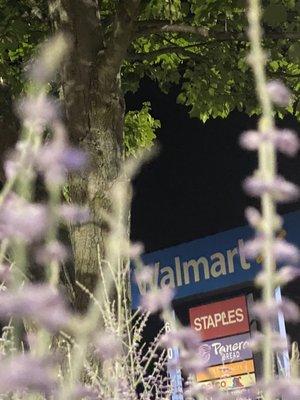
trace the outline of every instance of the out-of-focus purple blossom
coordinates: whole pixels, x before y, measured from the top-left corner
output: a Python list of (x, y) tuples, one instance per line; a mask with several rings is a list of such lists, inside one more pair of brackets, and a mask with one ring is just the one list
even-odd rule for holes
[(64, 219), (67, 222), (72, 224), (79, 223), (83, 223), (87, 222), (90, 218), (90, 213), (88, 208), (86, 207), (70, 204), (64, 204), (59, 207), (59, 213), (60, 217)]
[(42, 146), (36, 159), (38, 170), (43, 173), (47, 182), (55, 185), (64, 183), (68, 172), (78, 171), (86, 165), (87, 161), (86, 153), (79, 149), (71, 146), (67, 144), (64, 138), (57, 138)]
[(260, 132), (253, 130), (248, 130), (250, 131), (243, 132), (240, 137), (239, 142), (241, 147), (246, 149), (249, 150), (257, 150), (262, 140), (262, 135)]
[[(222, 391), (212, 384), (206, 386), (201, 383), (194, 383), (188, 387), (184, 392), (184, 398), (188, 400), (196, 398), (201, 398), (217, 400), (234, 400), (231, 393), (230, 398), (229, 397), (228, 393)], [(247, 399), (248, 400), (248, 396)]]
[(300, 253), (297, 247), (283, 239), (276, 239), (274, 243), (273, 248), (274, 255), (277, 261), (280, 262), (284, 261), (292, 263), (296, 263), (299, 261), (300, 257)]
[(248, 222), (252, 227), (258, 227), (261, 221), (261, 215), (257, 209), (253, 207), (247, 207), (245, 211), (245, 215)]
[(36, 358), (28, 354), (22, 354), (6, 360), (2, 359), (1, 362), (2, 367), (0, 371), (0, 393), (3, 394), (12, 391), (15, 393), (18, 391), (28, 391), (39, 392), (49, 396), (55, 390), (57, 386), (52, 369), (53, 367), (52, 362), (49, 360)]
[(82, 385), (77, 385), (72, 395), (72, 399), (75, 400), (87, 399), (90, 400), (99, 400), (99, 394), (97, 390), (94, 387)]
[(21, 119), (25, 127), (34, 130), (35, 133), (41, 134), (47, 126), (51, 126), (54, 122), (60, 118), (60, 112), (58, 103), (56, 99), (47, 96), (43, 93), (36, 96), (30, 96), (24, 97), (17, 102), (16, 106), (16, 110), (17, 114)]
[(204, 370), (207, 366), (207, 364), (205, 360), (201, 359), (198, 353), (193, 352), (191, 351), (187, 351), (183, 349), (180, 354), (179, 361), (180, 365), (186, 374), (196, 374)]
[(298, 152), (300, 147), (300, 144), (299, 139), (296, 133), (288, 129), (282, 129), (284, 130), (277, 131), (277, 133), (274, 137), (274, 143), (279, 151), (291, 157), (295, 156)]
[(18, 238), (23, 240), (26, 242), (30, 242), (42, 237), (47, 228), (48, 218), (48, 212), (45, 206), (41, 204), (27, 202), (26, 200), (14, 194), (10, 194), (5, 200), (0, 207), (0, 239), (7, 238)]
[(66, 260), (68, 256), (68, 252), (65, 246), (61, 243), (57, 241), (52, 241), (44, 246), (39, 248), (36, 253), (36, 259), (39, 264), (44, 265), (48, 265), (53, 262), (61, 263)]
[(176, 368), (181, 367), (188, 374), (194, 374), (203, 370), (207, 366), (206, 361), (200, 354), (199, 350), (201, 345), (201, 340), (199, 336), (192, 328), (187, 327), (183, 327), (173, 331), (167, 332), (161, 337), (160, 341), (160, 345), (165, 348), (179, 347), (180, 351), (180, 355), (179, 358), (172, 367)]
[(12, 316), (19, 318), (29, 318), (34, 320), (45, 328), (51, 331), (56, 331), (68, 324), (70, 315), (66, 308), (62, 298), (56, 289), (51, 286), (44, 284), (35, 285), (31, 284), (27, 284), (22, 288), (15, 292), (8, 290), (0, 292), (0, 302), (1, 306), (0, 311), (0, 318), (8, 318)]
[(71, 45), (71, 42), (65, 34), (59, 33), (47, 40), (40, 49), (40, 53), (38, 57), (30, 62), (25, 68), (27, 77), (35, 82), (43, 85), (48, 83), (51, 79), (56, 71), (60, 63), (67, 53)]
[[(297, 263), (300, 258), (300, 253), (297, 247), (290, 243), (289, 243), (283, 239), (278, 238), (274, 241), (272, 250), (275, 258), (277, 262), (284, 262)], [(254, 239), (247, 241), (244, 245), (242, 251), (246, 258), (253, 259), (260, 255), (263, 249), (264, 241), (264, 235), (257, 235)]]
[(242, 249), (242, 252), (245, 257), (249, 259), (253, 259), (260, 255), (263, 247), (263, 235), (258, 235), (253, 239), (246, 241)]
[(139, 270), (135, 271), (135, 279), (137, 283), (141, 283), (150, 284), (153, 282), (154, 270), (152, 267), (148, 266), (144, 266)]
[[(272, 332), (271, 338), (267, 339), (271, 341), (272, 349), (275, 351), (284, 351), (288, 350), (290, 344), (288, 339), (286, 337), (282, 337), (279, 333), (275, 332)], [(258, 332), (254, 332), (256, 333), (252, 334), (251, 339), (249, 342), (249, 346), (252, 350), (256, 352), (262, 350), (264, 345), (265, 340), (265, 336), (262, 333)]]
[(34, 163), (34, 159), (35, 155), (33, 150), (31, 146), (29, 147), (28, 143), (22, 141), (18, 141), (16, 145), (14, 150), (9, 153), (6, 160), (4, 162), (4, 169), (5, 175), (7, 179), (12, 179), (16, 176), (17, 172), (18, 174), (21, 170), (23, 175), (25, 171), (27, 174), (32, 173), (30, 168)]
[(169, 307), (174, 296), (174, 290), (169, 287), (165, 286), (164, 288), (149, 291), (141, 297), (141, 302), (140, 306), (145, 312), (154, 313), (167, 308)]
[(161, 337), (160, 341), (160, 345), (166, 348), (171, 347), (175, 347), (180, 346), (193, 351), (198, 351), (201, 344), (201, 340), (199, 336), (192, 328), (186, 327), (182, 327), (175, 331), (171, 331), (166, 333)]
[(139, 257), (144, 251), (144, 245), (140, 242), (135, 242), (137, 243), (132, 243), (130, 246), (129, 253), (129, 257), (133, 259)]
[(279, 285), (284, 285), (294, 280), (295, 279), (300, 277), (300, 268), (288, 265), (281, 268), (280, 269), (277, 273), (276, 277)]
[(199, 351), (199, 348), (201, 344), (201, 340), (199, 336), (192, 328), (186, 327), (182, 327), (176, 331), (176, 335), (181, 344), (188, 350), (193, 351)]
[(270, 321), (274, 320), (277, 316), (279, 312), (283, 312), (282, 313), (287, 321), (296, 322), (299, 320), (300, 314), (298, 306), (293, 302), (285, 298), (278, 302), (273, 299), (268, 303), (262, 302), (260, 301), (255, 303), (252, 308), (253, 314), (257, 316), (261, 321)]
[(124, 399), (130, 399), (134, 398), (134, 393), (132, 393), (132, 391), (130, 383), (128, 381), (127, 377), (123, 375), (116, 383), (116, 388), (117, 398)]
[(268, 390), (273, 399), (281, 398), (285, 400), (298, 400), (300, 397), (300, 381), (299, 379), (291, 378), (274, 378), (276, 379), (272, 379), (271, 383), (267, 385), (263, 385), (263, 389), (268, 389)]
[(291, 93), (289, 89), (279, 80), (272, 80), (267, 83), (267, 91), (273, 103), (280, 106), (284, 107), (288, 106), (291, 100)]
[(4, 169), (5, 175), (8, 180), (14, 178), (18, 172), (20, 167), (20, 164), (17, 162), (11, 159), (9, 159), (5, 161), (3, 165)]
[(122, 342), (119, 337), (118, 337), (112, 332), (107, 331), (105, 332), (101, 332), (98, 336), (95, 341), (95, 352), (94, 350), (95, 355), (99, 357), (102, 361), (108, 360), (112, 360), (116, 358), (122, 354)]
[(260, 178), (256, 176), (251, 176), (253, 177), (247, 177), (244, 182), (243, 185), (244, 190), (250, 195), (255, 197), (260, 196), (267, 191), (268, 186), (267, 185), (265, 181)]
[(243, 186), (245, 191), (250, 195), (254, 197), (259, 197), (266, 193), (270, 194), (279, 202), (284, 202), (296, 200), (299, 196), (299, 188), (292, 183), (287, 181), (282, 177), (278, 175), (272, 182), (268, 182), (256, 176), (246, 178)]
[(253, 130), (247, 131), (242, 134), (240, 138), (240, 146), (248, 150), (257, 150), (259, 146), (262, 142), (267, 142), (271, 143), (282, 153), (292, 157), (296, 155), (299, 150), (300, 146), (299, 139), (296, 133), (288, 129), (284, 129), (280, 130), (276, 129), (268, 132), (263, 133)]

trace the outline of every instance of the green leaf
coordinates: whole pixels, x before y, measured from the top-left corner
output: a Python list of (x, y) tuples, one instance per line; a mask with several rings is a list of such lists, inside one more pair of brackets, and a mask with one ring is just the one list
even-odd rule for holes
[(126, 156), (135, 156), (138, 151), (144, 148), (148, 148), (152, 146), (156, 137), (156, 130), (161, 127), (160, 121), (153, 118), (150, 113), (151, 107), (149, 102), (144, 102), (141, 110), (137, 111), (130, 111), (126, 114), (125, 119), (124, 136), (125, 152)]

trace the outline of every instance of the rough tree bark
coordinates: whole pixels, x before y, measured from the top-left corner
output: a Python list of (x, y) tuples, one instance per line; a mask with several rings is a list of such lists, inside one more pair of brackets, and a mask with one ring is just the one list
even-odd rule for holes
[[(90, 209), (94, 223), (72, 227), (70, 232), (75, 262), (75, 278), (92, 291), (98, 275), (98, 260), (97, 247), (99, 247), (101, 259), (105, 259), (103, 244), (105, 237), (105, 226), (101, 220), (101, 209), (109, 210), (110, 204), (108, 192), (118, 175), (123, 157), (123, 127), (125, 106), (124, 99), (120, 86), (120, 69), (134, 32), (135, 22), (139, 7), (139, 0), (120, 0), (118, 8), (109, 38), (105, 38), (102, 31), (98, 4), (97, 0), (63, 0), (57, 1), (49, 0), (50, 12), (54, 22), (55, 29), (66, 32), (71, 38), (73, 47), (69, 62), (65, 64), (61, 72), (61, 79), (68, 130), (71, 140), (78, 144), (88, 152), (90, 161), (89, 169), (79, 176), (69, 178), (69, 192), (72, 201), (88, 205)], [(76, 308), (85, 309), (87, 302), (87, 296), (78, 288), (76, 294)]]

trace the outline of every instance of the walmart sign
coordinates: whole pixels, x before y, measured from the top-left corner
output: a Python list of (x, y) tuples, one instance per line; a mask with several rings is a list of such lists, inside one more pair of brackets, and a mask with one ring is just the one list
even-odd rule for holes
[[(180, 299), (200, 293), (206, 293), (220, 289), (242, 284), (246, 284), (252, 282), (256, 275), (261, 269), (260, 260), (248, 261), (243, 255), (243, 247), (246, 240), (253, 236), (253, 230), (249, 227), (242, 227), (220, 233), (211, 236), (150, 253), (144, 255), (143, 258), (144, 263), (153, 267), (154, 271), (154, 283), (160, 287), (167, 285), (175, 289), (175, 299)], [(299, 246), (300, 244), (300, 211), (288, 214), (284, 216), (284, 228), (282, 234), (289, 241)], [(146, 288), (141, 284), (136, 284), (134, 265), (131, 270), (131, 282), (132, 306), (135, 310), (138, 307), (140, 295), (145, 292)]]

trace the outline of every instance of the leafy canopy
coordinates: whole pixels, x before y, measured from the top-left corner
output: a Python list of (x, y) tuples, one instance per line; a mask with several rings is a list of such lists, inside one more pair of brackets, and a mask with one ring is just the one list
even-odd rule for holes
[[(177, 102), (187, 105), (191, 117), (195, 117), (205, 122), (208, 118), (225, 117), (234, 109), (242, 110), (250, 114), (259, 112), (256, 103), (252, 79), (246, 57), (248, 51), (246, 14), (246, 0), (142, 0), (134, 36), (128, 49), (127, 56), (123, 63), (121, 74), (124, 93), (137, 90), (141, 79), (146, 76), (157, 82), (162, 91), (167, 92), (172, 85), (178, 85), (180, 89)], [(0, 77), (17, 92), (22, 91), (22, 82), (21, 67), (32, 54), (36, 46), (50, 31), (47, 2), (43, 0), (0, 0)], [(294, 94), (295, 101), (286, 111), (300, 118), (300, 64), (300, 0), (265, 0), (263, 17), (265, 36), (264, 43), (269, 53), (267, 69), (270, 78), (283, 80)], [(125, 144), (128, 155), (134, 153), (137, 147), (151, 144), (155, 136), (155, 131), (160, 125), (150, 116), (150, 105), (146, 103), (139, 112), (129, 112), (126, 117)], [(101, 19), (104, 35), (109, 35), (114, 15), (118, 7), (119, 0), (104, 0), (99, 3)]]

